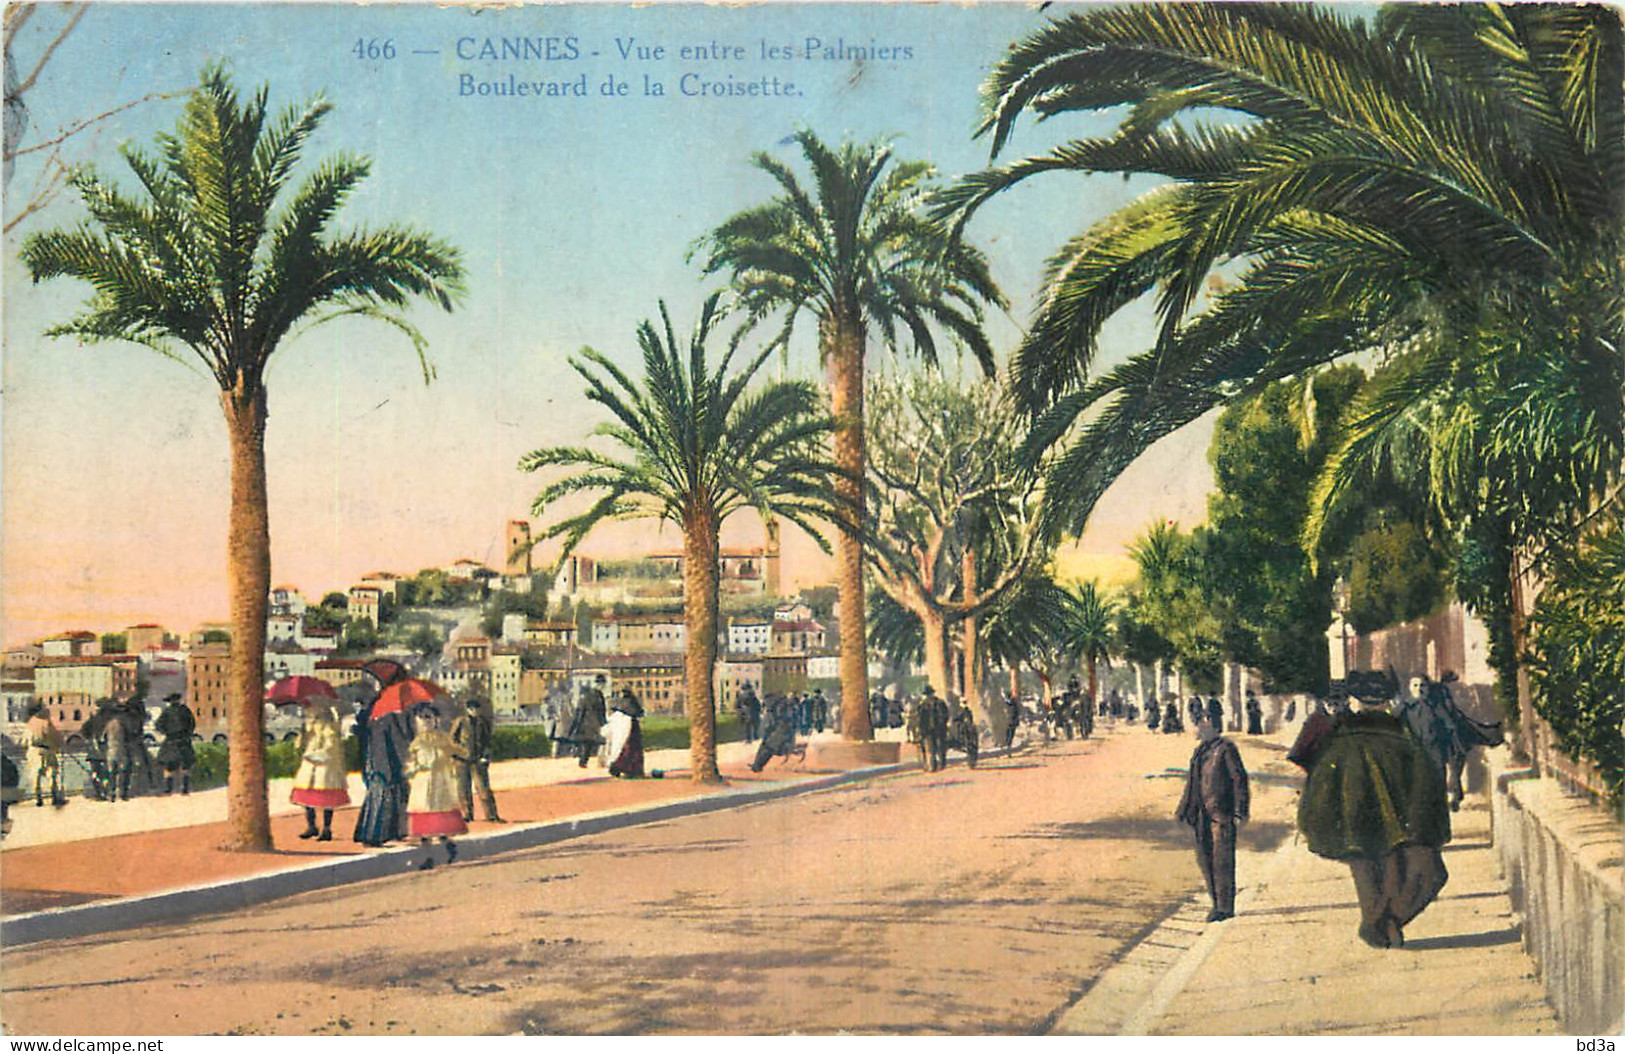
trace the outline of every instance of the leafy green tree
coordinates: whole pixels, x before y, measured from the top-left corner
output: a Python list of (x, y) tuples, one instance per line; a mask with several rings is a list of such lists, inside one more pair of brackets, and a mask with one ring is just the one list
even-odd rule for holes
[(959, 628), (966, 703), (990, 721), (980, 693), (982, 666), (979, 622), (1021, 579), (1043, 543), (1037, 528), (1033, 476), (1021, 471), (1014, 452), (1021, 425), (999, 386), (988, 380), (969, 384), (934, 372), (912, 377), (874, 380), (869, 387), (869, 543), (866, 550), (876, 585), (922, 622), (927, 678), (940, 693), (949, 692), (949, 630)]
[(782, 310), (785, 319), (774, 343), (786, 345), (800, 315), (810, 313), (817, 327), (819, 351), (828, 372), (835, 421), (834, 451), (843, 506), (852, 509), (851, 530), (840, 530), (837, 541), (843, 733), (849, 739), (871, 739), (869, 728), (863, 544), (856, 527), (864, 522), (865, 435), (863, 406), (867, 344), (873, 336), (895, 351), (909, 342), (926, 361), (937, 359), (937, 329), (967, 347), (991, 376), (994, 354), (982, 328), (982, 304), (1004, 305), (983, 256), (926, 219), (922, 208), (932, 190), (933, 167), (923, 162), (894, 161), (891, 148), (883, 143), (827, 145), (809, 130), (794, 135), (812, 179), (810, 191), (787, 164), (764, 152), (751, 159), (779, 185), (778, 198), (734, 215), (700, 241), (706, 274), (729, 273), (752, 326)]
[(751, 393), (751, 382), (771, 348), (732, 373), (732, 351), (712, 366), (705, 347), (718, 317), (718, 294), (706, 299), (688, 346), (681, 346), (662, 301), (660, 330), (647, 320), (637, 330), (645, 374), (635, 382), (603, 355), (586, 348), (570, 363), (587, 384), (587, 397), (609, 411), (613, 420), (594, 430), (617, 448), (613, 455), (588, 446), (542, 448), (520, 459), (523, 472), (562, 467), (576, 470), (543, 489), (531, 508), (536, 516), (555, 516), (554, 503), (581, 493), (598, 495), (586, 510), (554, 521), (540, 539), (563, 538), (562, 561), (598, 523), (614, 519), (656, 518), (671, 521), (682, 531), (684, 549), (685, 673), (693, 777), (696, 782), (721, 782), (716, 762), (714, 676), (718, 637), (719, 531), (727, 517), (748, 506), (797, 524), (821, 541), (815, 520), (831, 516), (834, 501), (829, 478), (832, 467), (819, 451), (834, 426), (821, 412), (819, 392), (807, 382), (772, 382)]
[(1010, 689), (1020, 695), (1019, 673), (1022, 667), (1032, 668), (1044, 686), (1046, 700), (1058, 671), (1070, 660), (1066, 643), (1074, 626), (1076, 597), (1055, 583), (1049, 575), (1030, 568), (1027, 574), (989, 613), (982, 624), (988, 654), (1010, 671)]
[(362, 617), (347, 620), (344, 624), (341, 651), (350, 655), (369, 653), (379, 646), (379, 637), (375, 626), (370, 618)]
[(1071, 591), (1072, 604), (1064, 647), (1066, 652), (1083, 662), (1087, 669), (1090, 705), (1098, 701), (1098, 687), (1097, 666), (1101, 663), (1109, 664), (1110, 651), (1115, 642), (1114, 622), (1115, 616), (1114, 605), (1100, 591), (1097, 580), (1089, 580), (1081, 583)]
[(1348, 556), (1350, 564), (1348, 622), (1358, 632), (1365, 633), (1426, 616), (1441, 607), (1446, 600), (1444, 557), (1422, 529), (1408, 520), (1379, 523), (1357, 536)]
[(128, 638), (126, 633), (107, 633), (102, 635), (100, 641), (102, 654), (122, 654), (126, 651)]
[(1219, 684), (1223, 659), (1222, 630), (1209, 599), (1206, 534), (1201, 531), (1185, 534), (1170, 522), (1157, 522), (1131, 545), (1130, 554), (1139, 567), (1137, 579), (1130, 587), (1130, 596), (1136, 619), (1165, 641), (1183, 673), (1200, 689), (1211, 689)]
[(1593, 528), (1580, 546), (1557, 563), (1551, 580), (1541, 595), (1532, 614), (1530, 672), (1536, 709), (1550, 724), (1562, 749), (1595, 765), (1617, 802), (1625, 793), (1625, 517), (1616, 514)]
[[(330, 607), (326, 603), (306, 608), (303, 617), (303, 625), (306, 630), (323, 631), (341, 631), (347, 618), (347, 606)], [(342, 598), (342, 594), (329, 594), (337, 595)]]
[(334, 611), (345, 611), (348, 607), (348, 597), (346, 593), (339, 591), (331, 591), (324, 595), (319, 603), (321, 607)]
[(419, 624), (407, 638), (407, 646), (413, 651), (424, 658), (428, 659), (441, 653), (444, 641), (429, 624)]
[(210, 629), (212, 630), (205, 630), (201, 637), (202, 643), (206, 644), (223, 643), (228, 644), (232, 642), (232, 637), (230, 633), (224, 630)]
[(48, 332), (85, 341), (114, 340), (140, 344), (183, 363), (198, 362), (218, 388), (230, 445), (229, 594), (235, 635), (231, 671), (229, 841), (234, 848), (263, 849), (271, 845), (263, 750), (263, 662), (270, 581), (270, 552), (264, 450), (268, 403), (264, 379), (269, 360), (296, 328), (346, 316), (380, 319), (411, 336), (427, 379), (431, 376), (423, 340), (399, 312), (417, 296), (450, 310), (462, 291), (463, 272), (456, 250), (423, 234), (393, 226), (353, 233), (331, 232), (332, 217), (371, 168), (364, 158), (344, 154), (324, 162), (296, 189), (289, 186), (304, 147), (331, 107), (320, 99), (270, 118), (265, 87), (244, 102), (221, 69), (208, 68), (189, 98), (175, 133), (157, 137), (157, 157), (131, 147), (123, 153), (140, 189), (134, 194), (85, 169), (73, 179), (91, 222), (74, 230), (52, 230), (27, 238), (20, 255), (35, 281), (65, 276), (87, 282), (94, 291), (84, 313)]

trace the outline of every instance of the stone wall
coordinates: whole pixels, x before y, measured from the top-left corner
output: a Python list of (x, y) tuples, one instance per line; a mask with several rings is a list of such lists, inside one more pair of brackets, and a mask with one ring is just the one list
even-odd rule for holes
[(1490, 752), (1489, 764), (1492, 776), (1492, 835), (1513, 908), (1519, 918), (1524, 946), (1538, 965), (1544, 985), (1565, 1029), (1580, 1035), (1618, 1035), (1625, 1026), (1625, 887), (1621, 880), (1625, 862), (1625, 830), (1618, 819), (1586, 797), (1567, 793), (1556, 780), (1536, 777), (1533, 769), (1517, 767), (1504, 747)]

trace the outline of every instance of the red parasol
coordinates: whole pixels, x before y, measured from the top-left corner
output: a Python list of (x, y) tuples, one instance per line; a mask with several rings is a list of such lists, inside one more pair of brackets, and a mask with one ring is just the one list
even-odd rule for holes
[(318, 702), (337, 702), (337, 695), (332, 685), (317, 677), (298, 675), (277, 680), (266, 692), (265, 701), (280, 705), (298, 704), (310, 706)]
[(402, 711), (420, 702), (429, 702), (442, 697), (446, 694), (441, 688), (429, 681), (409, 678), (390, 685), (384, 689), (374, 704), (371, 713), (373, 717)]
[(360, 669), (377, 679), (381, 686), (388, 686), (406, 679), (408, 671), (401, 663), (388, 659), (374, 659), (362, 665)]

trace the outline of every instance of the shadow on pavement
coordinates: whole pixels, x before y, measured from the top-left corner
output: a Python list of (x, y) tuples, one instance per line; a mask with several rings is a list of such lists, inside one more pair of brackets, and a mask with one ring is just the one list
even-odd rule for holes
[(1481, 933), (1452, 935), (1405, 940), (1404, 948), (1408, 950), (1419, 951), (1493, 947), (1502, 945), (1519, 943), (1521, 939), (1520, 931), (1515, 927)]

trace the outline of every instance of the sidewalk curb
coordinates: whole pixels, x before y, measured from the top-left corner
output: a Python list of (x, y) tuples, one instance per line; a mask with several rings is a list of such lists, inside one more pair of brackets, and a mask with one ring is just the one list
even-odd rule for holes
[[(276, 899), (411, 872), (423, 861), (422, 849), (415, 845), (381, 852), (134, 897), (110, 899), (0, 918), (0, 946), (9, 949), (39, 942), (100, 934), (238, 910)], [(459, 859), (468, 860), (543, 846), (578, 837), (780, 799), (918, 768), (918, 761), (903, 761), (789, 782), (779, 782), (760, 787), (724, 790), (657, 804), (602, 811), (459, 838), (457, 844)], [(981, 755), (992, 758), (1008, 752), (1002, 749)]]
[[(1119, 959), (1100, 974), (1086, 992), (1057, 1016), (1047, 1035), (1095, 1035), (1146, 1036), (1231, 929), (1224, 924), (1202, 922), (1208, 904), (1206, 894), (1195, 894), (1178, 903), (1160, 922), (1141, 936)], [(1238, 893), (1236, 915), (1242, 915), (1268, 887), (1296, 842), (1292, 836), (1265, 855), (1264, 866), (1255, 884)], [(1153, 948), (1180, 949), (1171, 962), (1164, 953), (1151, 952)], [(1139, 999), (1124, 1012), (1123, 997)]]

